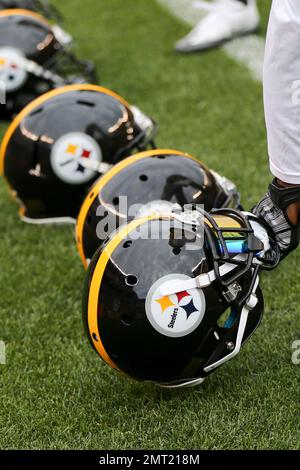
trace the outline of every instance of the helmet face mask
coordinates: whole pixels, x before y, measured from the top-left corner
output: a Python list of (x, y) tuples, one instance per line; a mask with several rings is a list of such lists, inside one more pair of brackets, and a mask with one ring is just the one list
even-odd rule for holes
[[(263, 298), (259, 285), (257, 265), (253, 253), (262, 248), (258, 241), (251, 245), (255, 234), (248, 227), (247, 220), (233, 212), (225, 214), (221, 211), (211, 215), (203, 212), (204, 220), (203, 233), (199, 232), (196, 225), (186, 225), (178, 215), (150, 216), (134, 220), (114, 233), (96, 253), (87, 272), (84, 295), (83, 314), (87, 332), (94, 349), (108, 365), (139, 381), (151, 381), (165, 387), (174, 388), (197, 385), (208, 375), (237, 354), (259, 325), (263, 314)], [(251, 248), (239, 255), (227, 254), (222, 258), (211, 249), (211, 243), (215, 246), (216, 226), (220, 224), (220, 216), (227, 219), (225, 229), (234, 235), (238, 218), (241, 223), (239, 237), (244, 237)], [(174, 232), (184, 233), (184, 237), (174, 237)], [(219, 323), (227, 311), (227, 317), (224, 323)]]
[[(197, 204), (201, 204), (208, 211), (215, 207), (219, 200), (229, 200), (227, 194), (216, 180), (214, 174), (202, 163), (193, 157), (179, 151), (167, 149), (157, 149), (140, 153), (125, 160), (108, 172), (104, 177), (99, 179), (91, 189), (84, 202), (80, 211), (77, 222), (77, 237), (78, 249), (85, 267), (99, 246), (113, 230), (123, 223), (132, 220), (139, 215), (144, 215), (154, 212), (168, 212), (174, 208), (181, 210), (184, 206)], [(235, 188), (236, 200), (240, 199)]]
[(0, 77), (6, 89), (6, 103), (1, 118), (8, 119), (21, 110), (30, 102), (42, 94), (52, 89), (72, 83), (94, 82), (97, 78), (94, 72), (94, 67), (89, 61), (82, 61), (77, 58), (70, 48), (66, 38), (67, 34), (62, 31), (58, 25), (52, 26), (45, 18), (34, 12), (26, 10), (0, 10)]
[(102, 87), (84, 84), (85, 85), (72, 85), (51, 91), (31, 103), (15, 118), (4, 137), (0, 153), (0, 162), (3, 173), (22, 207), (21, 217), (24, 221), (32, 223), (74, 223), (81, 205), (93, 182), (106, 172), (119, 160), (130, 144), (144, 134), (142, 130), (136, 122), (130, 106), (125, 100), (111, 91)]
[(235, 208), (242, 209), (240, 198), (240, 194), (237, 192), (235, 184), (229, 179), (213, 170), (211, 172), (215, 178), (217, 183), (222, 190), (219, 194), (217, 200), (215, 207), (219, 207), (237, 209)]

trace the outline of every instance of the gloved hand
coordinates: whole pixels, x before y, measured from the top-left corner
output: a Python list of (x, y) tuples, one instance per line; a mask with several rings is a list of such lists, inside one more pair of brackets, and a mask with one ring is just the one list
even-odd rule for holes
[(253, 214), (257, 216), (261, 221), (266, 226), (274, 241), (278, 245), (280, 252), (280, 260), (284, 259), (287, 255), (293, 251), (298, 247), (300, 239), (300, 224), (294, 225), (290, 222), (287, 213), (287, 208), (294, 203), (300, 201), (300, 186), (297, 186), (285, 188), (280, 187), (275, 179), (269, 187), (269, 190), (259, 203), (252, 209)]

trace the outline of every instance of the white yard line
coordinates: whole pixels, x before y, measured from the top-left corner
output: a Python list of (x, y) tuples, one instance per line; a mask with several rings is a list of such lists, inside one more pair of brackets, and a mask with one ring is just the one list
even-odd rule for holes
[[(228, 56), (244, 66), (248, 69), (253, 79), (257, 81), (262, 81), (263, 63), (265, 44), (263, 39), (256, 35), (250, 35), (235, 39), (223, 46), (222, 46)], [(203, 16), (203, 12), (197, 6), (195, 1), (191, 0), (156, 0), (162, 5), (169, 10), (172, 14), (193, 27), (200, 21)]]

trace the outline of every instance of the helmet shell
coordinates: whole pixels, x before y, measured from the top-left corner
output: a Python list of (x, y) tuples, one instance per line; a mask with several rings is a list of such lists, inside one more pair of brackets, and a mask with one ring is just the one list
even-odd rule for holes
[(93, 159), (94, 163), (114, 164), (132, 150), (134, 141), (142, 132), (136, 123), (128, 103), (110, 90), (93, 85), (70, 85), (47, 93), (30, 104), (18, 115), (9, 128), (3, 140), (1, 151), (1, 162), (2, 170), (11, 187), (24, 207), (28, 218), (37, 219), (67, 217), (76, 218), (82, 202), (90, 186), (99, 176), (99, 172), (81, 166), (76, 159), (79, 155), (85, 163)]
[[(154, 326), (147, 310), (149, 295), (154, 286), (167, 276), (185, 276), (190, 279), (212, 269), (211, 256), (205, 245), (201, 247), (196, 240), (178, 246), (171, 235), (176, 226), (170, 217), (150, 217), (134, 221), (115, 232), (96, 253), (89, 267), (84, 288), (83, 315), (86, 330), (92, 346), (107, 364), (116, 369), (137, 380), (157, 382), (161, 384), (179, 383), (208, 375), (204, 369), (205, 365), (214, 354), (220, 354), (222, 349), (226, 349), (227, 339), (235, 331), (236, 323), (229, 328), (219, 326), (218, 321), (231, 305), (223, 296), (217, 283), (213, 283), (202, 290), (194, 289), (161, 299), (155, 306), (157, 322), (161, 321), (159, 317), (167, 316), (166, 325), (163, 330)], [(263, 298), (259, 287), (257, 293), (259, 300), (251, 315), (243, 340), (244, 343), (257, 327), (261, 319), (263, 308)], [(175, 321), (182, 321), (177, 336), (172, 333)], [(246, 276), (239, 280), (243, 289), (249, 281)], [(141, 236), (149, 233), (156, 234), (156, 237)]]

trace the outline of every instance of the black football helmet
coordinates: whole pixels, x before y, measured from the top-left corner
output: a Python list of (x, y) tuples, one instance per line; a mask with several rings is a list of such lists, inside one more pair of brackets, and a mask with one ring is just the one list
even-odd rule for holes
[(85, 267), (100, 245), (120, 224), (133, 219), (137, 216), (154, 210), (165, 211), (167, 206), (171, 209), (175, 205), (181, 208), (189, 204), (202, 204), (207, 212), (214, 208), (227, 207), (238, 208), (240, 199), (235, 185), (225, 178), (210, 170), (202, 163), (196, 159), (184, 153), (173, 150), (150, 150), (130, 157), (121, 162), (96, 182), (85, 199), (78, 217), (77, 226), (77, 241), (78, 249)]
[(26, 105), (38, 96), (52, 89), (72, 83), (95, 82), (96, 78), (93, 65), (89, 62), (78, 60), (63, 38), (63, 32), (56, 27), (51, 25), (48, 20), (37, 13), (27, 10), (12, 9), (0, 11), (0, 82), (6, 94), (5, 103), (0, 105), (1, 119), (9, 119)]
[(168, 388), (175, 388), (200, 384), (207, 376), (236, 355), (260, 324), (263, 314), (264, 304), (262, 292), (259, 286), (259, 269), (263, 268), (262, 255), (268, 248), (268, 236), (264, 228), (259, 225), (253, 216), (229, 209), (209, 213), (193, 211), (139, 217), (115, 231), (96, 252), (90, 264), (85, 281), (83, 304), (83, 317), (89, 339), (94, 349), (109, 366), (139, 381), (151, 381)]
[(24, 221), (33, 223), (74, 222), (86, 194), (92, 183), (101, 175), (105, 173), (115, 164), (131, 153), (145, 148), (149, 145), (154, 146), (153, 139), (156, 129), (154, 122), (135, 107), (130, 105), (122, 98), (108, 89), (94, 85), (79, 85), (65, 87), (51, 91), (32, 102), (17, 116), (8, 129), (3, 139), (0, 154), (0, 166), (13, 192), (22, 206), (21, 215)]
[(46, 0), (0, 0), (0, 10), (13, 9), (22, 9), (34, 11), (39, 13), (45, 17), (51, 20), (60, 22), (63, 20), (63, 16), (55, 6), (51, 4)]

